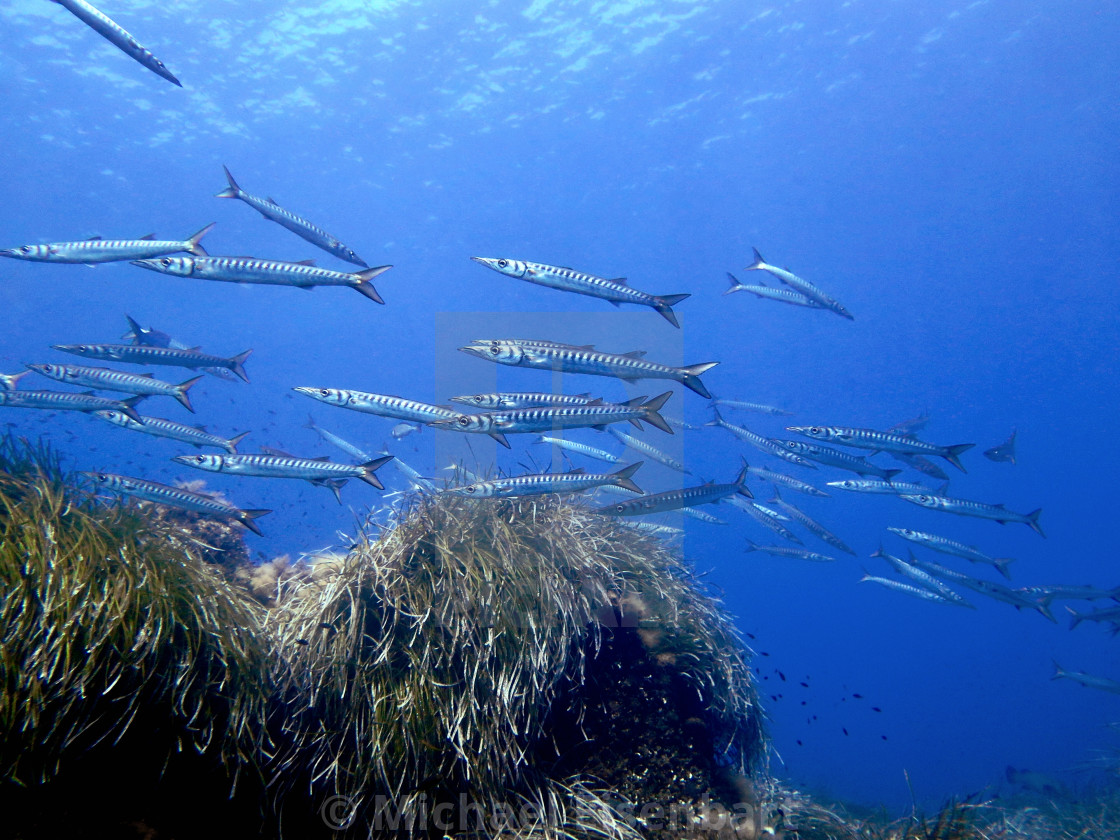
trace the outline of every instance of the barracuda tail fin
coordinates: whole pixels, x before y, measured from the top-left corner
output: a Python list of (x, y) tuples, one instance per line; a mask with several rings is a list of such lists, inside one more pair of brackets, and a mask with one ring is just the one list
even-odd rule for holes
[(190, 411), (194, 413), (187, 391), (205, 377), (199, 375), (176, 386), (175, 398)]
[(666, 295), (654, 297), (654, 309), (675, 327), (679, 328), (679, 324), (677, 320), (676, 316), (671, 307), (689, 297), (691, 294), (682, 294)]
[(223, 169), (227, 178), (229, 187), (216, 194), (216, 197), (223, 198), (232, 198), (236, 199), (241, 197), (242, 192), (228, 168), (223, 165)]
[(253, 351), (250, 349), (228, 360), (228, 366), (231, 371), (246, 383), (250, 382), (243, 367), (243, 363)]
[(139, 395), (120, 402), (121, 406), (120, 411), (128, 417), (139, 424), (143, 424), (143, 419), (139, 413), (135, 410), (135, 406), (145, 399), (147, 395)]
[(713, 410), (714, 419), (705, 423), (704, 426), (720, 426), (724, 423), (722, 416), (714, 399), (709, 406)]
[(759, 546), (755, 543), (749, 538), (746, 538), (746, 542), (747, 546), (744, 550), (746, 552), (752, 552), (758, 550)]
[(959, 455), (976, 445), (972, 443), (960, 444), (947, 447), (947, 452), (943, 457), (951, 464), (963, 472), (967, 472), (959, 460)]
[(730, 282), (730, 288), (724, 291), (723, 295), (727, 295), (741, 290), (745, 288), (745, 284), (742, 284), (735, 276), (728, 272), (727, 276)]
[(255, 519), (271, 513), (271, 509), (246, 509), (240, 511), (237, 520), (245, 527), (259, 536), (264, 535), (254, 521)]
[(764, 270), (766, 265), (765, 261), (757, 248), (752, 248), (753, 252), (754, 261), (746, 267), (746, 270)]
[(9, 375), (0, 375), (0, 390), (16, 390), (19, 380), (31, 373), (31, 370), (26, 370), (15, 374)]
[(380, 490), (385, 488), (382, 483), (375, 474), (379, 468), (389, 461), (393, 459), (394, 455), (386, 455), (368, 461), (360, 465), (363, 473), (359, 478), (369, 484)]
[(226, 450), (231, 454), (237, 454), (237, 444), (251, 433), (247, 431), (231, 438), (227, 442), (225, 446)]
[(753, 494), (745, 483), (748, 472), (748, 465), (744, 457), (742, 460), (742, 466), (735, 480), (736, 490), (737, 493), (747, 498), (754, 498)]
[(903, 471), (900, 469), (891, 469), (889, 470), (884, 470), (884, 478), (888, 483), (896, 476)]
[(125, 316), (131, 328), (131, 333), (126, 333), (122, 338), (132, 340), (134, 344), (140, 344), (144, 332), (143, 328), (130, 315), (126, 314)]
[(1084, 620), (1085, 616), (1084, 614), (1079, 613), (1073, 609), (1067, 606), (1066, 608), (1071, 616), (1071, 620), (1069, 628), (1071, 630), (1077, 627), (1080, 622)]
[(375, 302), (381, 304), (385, 303), (372, 284), (372, 280), (392, 267), (392, 265), (385, 265), (366, 269), (352, 274), (359, 279), (354, 288), (362, 294)]
[(992, 563), (996, 569), (1000, 572), (1002, 576), (1010, 581), (1011, 577), (1008, 567), (1010, 563), (1014, 562), (1014, 558), (994, 558)]
[(644, 462), (639, 461), (611, 474), (611, 479), (610, 484), (638, 493), (644, 494), (643, 490), (631, 480), (631, 476), (641, 467)]
[(690, 389), (706, 399), (712, 399), (711, 394), (700, 380), (698, 376), (721, 363), (713, 362), (711, 363), (704, 363), (683, 367), (679, 369), (682, 375), (681, 382)]
[(210, 232), (215, 227), (216, 223), (212, 223), (197, 232), (187, 240), (188, 247), (186, 250), (193, 255), (198, 256), (205, 257), (209, 256), (207, 251), (200, 245), (200, 240)]
[(1027, 514), (1027, 525), (1045, 539), (1047, 537), (1041, 528), (1039, 521), (1042, 508), (1039, 508)]
[(653, 398), (643, 404), (641, 408), (644, 412), (643, 419), (662, 431), (670, 434), (674, 434), (673, 430), (658, 412), (673, 393), (669, 391)]

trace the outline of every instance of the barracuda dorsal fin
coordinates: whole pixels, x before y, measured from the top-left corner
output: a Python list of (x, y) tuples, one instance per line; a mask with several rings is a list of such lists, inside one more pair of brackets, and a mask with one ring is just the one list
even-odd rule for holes
[(103, 240), (103, 237), (100, 235), (95, 235), (88, 238), (84, 241), (90, 242)]
[(279, 207), (279, 205), (272, 197), (268, 197), (264, 200), (268, 203), (274, 206)]
[(579, 467), (580, 468), (575, 468), (565, 473), (565, 475), (581, 475), (586, 473), (585, 468)]
[(266, 446), (261, 446), (261, 452), (264, 454), (288, 458), (296, 458), (296, 456), (288, 452), (274, 447)]
[(646, 356), (648, 351), (640, 350), (634, 350), (636, 351), (631, 351), (620, 354), (620, 355), (625, 357), (637, 359), (641, 359)]
[(617, 278), (611, 278), (608, 282), (616, 283), (620, 285), (627, 286), (628, 284), (628, 279), (625, 277), (619, 277)]
[(313, 259), (304, 260), (298, 261), (292, 264), (298, 265), (305, 266), (315, 266), (317, 262)]
[(155, 240), (155, 233), (150, 233), (146, 235), (141, 237), (140, 236), (140, 241), (151, 241)]

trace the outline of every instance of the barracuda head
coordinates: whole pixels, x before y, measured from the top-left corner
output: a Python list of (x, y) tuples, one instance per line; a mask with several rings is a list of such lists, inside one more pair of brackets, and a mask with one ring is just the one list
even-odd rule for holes
[(187, 455), (176, 456), (171, 459), (177, 463), (196, 468), (211, 471), (221, 471), (223, 463), (223, 456), (199, 454)]
[(46, 364), (27, 364), (26, 367), (30, 370), (40, 374), (55, 379), (63, 377), (65, 373), (63, 366), (48, 363)]
[(320, 388), (304, 386), (292, 388), (295, 391), (325, 403), (338, 406), (346, 406), (351, 400), (350, 392), (341, 389), (327, 388)]
[(16, 248), (0, 250), (0, 256), (29, 260), (48, 260), (57, 252), (50, 244), (42, 244), (40, 245), (26, 245)]
[(458, 348), (463, 352), (498, 363), (516, 365), (525, 357), (526, 353), (524, 349), (514, 344), (497, 340), (487, 342), (475, 341), (469, 346)]
[(193, 257), (172, 257), (168, 256), (154, 259), (135, 260), (131, 261), (133, 265), (165, 274), (186, 277), (193, 275), (195, 261)]
[(822, 440), (828, 438), (828, 433), (826, 428), (818, 426), (788, 426), (786, 430), (809, 437)]
[(436, 428), (474, 433), (489, 433), (495, 430), (495, 416), (491, 414), (480, 414), (468, 415), (464, 414), (456, 417), (438, 420), (430, 424)]
[(493, 258), (471, 257), (472, 260), (501, 273), (511, 277), (519, 278), (525, 276), (528, 270), (526, 264), (520, 261), (503, 258)]
[(445, 492), (460, 496), (471, 498), (485, 498), (492, 497), (494, 493), (493, 485), (487, 482), (477, 482), (466, 486), (449, 488)]
[(94, 416), (123, 427), (135, 425), (134, 421), (122, 412), (110, 409), (111, 410), (100, 410), (92, 412)]
[(450, 402), (463, 404), (473, 406), (479, 408), (494, 409), (499, 407), (500, 398), (496, 398), (494, 394), (479, 394), (475, 395), (455, 396), (449, 398)]

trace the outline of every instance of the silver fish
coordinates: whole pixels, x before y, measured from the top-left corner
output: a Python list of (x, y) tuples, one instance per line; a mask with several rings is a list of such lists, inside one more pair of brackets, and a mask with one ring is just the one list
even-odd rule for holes
[(591, 458), (609, 463), (618, 463), (621, 457), (601, 449), (565, 439), (541, 435), (536, 442), (541, 443), (546, 443), (564, 450), (584, 455)]
[(707, 503), (717, 503), (727, 496), (737, 493), (752, 499), (753, 495), (745, 483), (746, 471), (744, 466), (733, 483), (723, 484), (707, 483), (702, 485), (647, 495), (627, 501), (593, 509), (594, 513), (611, 516), (636, 516), (675, 510)]
[(292, 389), (297, 392), (328, 404), (361, 412), (405, 421), (429, 424), (439, 420), (455, 419), (464, 415), (460, 412), (441, 406), (433, 405), (394, 396), (345, 389), (323, 388), (300, 386)]
[(624, 278), (607, 279), (562, 267), (502, 258), (470, 257), (476, 262), (500, 273), (535, 284), (603, 299), (617, 306), (621, 303), (632, 303), (653, 308), (674, 326), (679, 328), (679, 323), (671, 307), (689, 297), (689, 294), (681, 294), (656, 296), (631, 288)]
[(517, 496), (576, 493), (609, 484), (642, 494), (642, 490), (630, 479), (644, 462), (637, 462), (611, 474), (587, 474), (582, 469), (560, 474), (532, 474), (472, 483), (465, 486), (448, 488), (445, 492), (472, 498), (501, 498)]
[[(419, 472), (398, 457), (394, 456), (392, 463), (408, 480), (413, 489), (431, 493), (438, 492), (437, 488), (433, 482), (427, 478), (423, 477)], [(387, 447), (384, 447), (380, 454), (383, 456), (390, 456)]]
[(827, 483), (828, 486), (855, 492), (874, 494), (887, 494), (894, 495), (931, 493), (929, 488), (919, 484), (910, 482), (889, 481), (874, 479), (846, 479)]
[(909, 563), (939, 578), (950, 580), (991, 598), (1014, 606), (1018, 610), (1023, 608), (1037, 611), (1051, 622), (1058, 623), (1046, 602), (1031, 597), (1021, 592), (991, 581), (978, 579), (972, 577), (932, 562), (918, 559), (910, 552)]
[(647, 401), (644, 396), (622, 403), (598, 403), (581, 406), (522, 409), (466, 415), (435, 421), (432, 426), (469, 433), (488, 434), (505, 447), (511, 446), (505, 438), (505, 433), (523, 433), (553, 431), (560, 428), (589, 427), (601, 429), (614, 422), (630, 422), (639, 427), (642, 420), (670, 434), (672, 430), (658, 414), (658, 410), (672, 396), (672, 392), (666, 392)]
[(1070, 671), (1065, 670), (1055, 662), (1055, 673), (1051, 679), (1065, 678), (1087, 687), (1105, 691), (1116, 694), (1120, 694), (1120, 682), (1082, 672)]
[(209, 433), (203, 427), (191, 426), (157, 417), (141, 416), (138, 421), (117, 409), (92, 411), (93, 416), (123, 428), (190, 444), (197, 447), (210, 446), (224, 449), (231, 454), (237, 454), (236, 445), (250, 433), (245, 432), (228, 439)]
[(751, 500), (743, 499), (737, 496), (731, 496), (726, 499), (727, 502), (741, 509), (756, 522), (771, 530), (788, 541), (800, 545), (804, 544), (797, 535), (784, 525), (780, 519), (772, 515), (770, 509), (755, 503)]
[(162, 365), (192, 368), (216, 367), (227, 368), (243, 380), (249, 382), (242, 365), (253, 350), (249, 350), (230, 358), (224, 358), (191, 350), (182, 350), (173, 348), (141, 345), (79, 344), (77, 345), (51, 345), (53, 349), (87, 358), (131, 364), (146, 365)]
[(80, 20), (127, 55), (161, 77), (177, 86), (182, 87), (180, 82), (152, 52), (143, 46), (122, 27), (84, 0), (51, 0), (65, 8)]
[(778, 557), (807, 560), (817, 562), (835, 562), (836, 558), (807, 550), (803, 549), (784, 546), (759, 545), (747, 538), (746, 552), (758, 551)]
[(0, 256), (32, 261), (74, 264), (92, 264), (157, 257), (173, 253), (186, 252), (205, 257), (207, 253), (199, 241), (216, 226), (212, 223), (184, 241), (158, 241), (151, 235), (135, 240), (108, 240), (96, 237), (82, 241), (49, 243), (36, 245), (28, 245), (0, 251)]
[(891, 457), (924, 474), (936, 479), (943, 481), (949, 480), (949, 476), (937, 465), (928, 459), (920, 455), (904, 453), (892, 452)]
[(983, 455), (990, 460), (997, 462), (1004, 462), (1014, 464), (1016, 463), (1015, 448), (1015, 441), (1017, 432), (1014, 429), (1007, 440), (1000, 444), (984, 451)]
[(335, 434), (319, 426), (314, 422), (313, 418), (309, 416), (304, 428), (308, 428), (314, 431), (325, 441), (347, 453), (352, 458), (359, 463), (370, 461), (372, 456)]
[(357, 478), (379, 489), (385, 489), (376, 475), (376, 471), (394, 456), (382, 456), (359, 465), (351, 465), (334, 463), (325, 458), (301, 458), (285, 454), (215, 455), (178, 455), (171, 460), (181, 464), (209, 471), (248, 476), (301, 479), (321, 484), (334, 479)]
[(806, 459), (784, 447), (778, 442), (740, 426), (726, 422), (717, 409), (713, 408), (714, 420), (704, 424), (710, 426), (721, 426), (742, 440), (751, 444), (761, 451), (795, 464), (813, 469), (817, 467)]
[(883, 559), (897, 572), (910, 578), (920, 586), (935, 592), (953, 604), (970, 608), (976, 608), (969, 601), (957, 593), (942, 581), (930, 573), (910, 564), (903, 560), (887, 553), (881, 544), (878, 550), (870, 556)]
[(449, 397), (450, 402), (464, 404), (486, 410), (517, 409), (556, 406), (586, 405), (594, 401), (587, 393), (575, 395), (557, 394), (545, 392), (499, 392)]
[(709, 406), (714, 407), (722, 406), (742, 410), (776, 416), (792, 416), (793, 412), (769, 405), (746, 401), (721, 399), (719, 398), (714, 398)]
[(96, 472), (79, 473), (90, 479), (98, 489), (129, 495), (150, 502), (217, 516), (234, 519), (258, 535), (263, 534), (253, 520), (272, 512), (266, 509), (240, 509), (211, 497), (156, 482), (108, 473)]
[[(1113, 623), (1116, 627), (1120, 628), (1120, 606), (1113, 606), (1086, 612), (1078, 612), (1068, 607), (1066, 608), (1071, 615), (1070, 630), (1076, 628), (1082, 621), (1109, 622)], [(1114, 634), (1119, 631), (1114, 630)]]
[(812, 283), (784, 269), (766, 263), (757, 249), (753, 249), (754, 262), (745, 269), (750, 270), (761, 270), (771, 274), (807, 298), (818, 303), (822, 306), (850, 320), (854, 320), (853, 316), (837, 301), (830, 297)]
[(513, 340), (491, 340), (475, 342), (459, 350), (500, 364), (550, 370), (561, 370), (566, 372), (615, 377), (630, 381), (645, 379), (668, 379), (677, 381), (706, 398), (711, 396), (698, 376), (720, 363), (716, 362), (679, 367), (674, 367), (647, 361), (636, 353), (616, 354), (565, 346), (528, 346)]
[(827, 308), (822, 304), (795, 290), (766, 286), (765, 284), (751, 285), (741, 283), (734, 275), (726, 273), (732, 286), (722, 294), (726, 295), (741, 291), (749, 292), (762, 299), (769, 299), (793, 305), (810, 308), (823, 309)]
[(651, 458), (674, 470), (691, 475), (691, 471), (686, 468), (682, 463), (644, 441), (622, 432), (616, 428), (610, 427), (608, 432), (626, 446)]
[(245, 257), (164, 257), (159, 259), (133, 260), (132, 265), (172, 276), (189, 277), (215, 281), (286, 286), (308, 289), (318, 286), (344, 286), (352, 288), (378, 304), (385, 303), (373, 285), (371, 280), (393, 267), (389, 265), (370, 268), (355, 272), (341, 272), (317, 267), (312, 259), (296, 263)]
[[(144, 328), (130, 316), (125, 314), (130, 326), (129, 332), (123, 335), (122, 339), (130, 341), (134, 344), (157, 347), (164, 347), (183, 350), (198, 350), (198, 348), (173, 338), (168, 334), (153, 328)], [(233, 381), (237, 378), (232, 371), (223, 367), (199, 367), (200, 371), (226, 381)]]
[(838, 450), (797, 441), (775, 439), (774, 442), (783, 448), (799, 456), (827, 465), (855, 472), (861, 475), (874, 475), (887, 480), (900, 473), (900, 469), (884, 469), (862, 457), (852, 455)]
[(807, 483), (781, 473), (775, 472), (764, 468), (751, 466), (749, 470), (750, 474), (754, 475), (766, 481), (809, 495), (828, 498), (829, 494)]
[(137, 422), (142, 422), (140, 416), (135, 410), (135, 405), (145, 398), (143, 395), (124, 400), (116, 400), (96, 396), (91, 393), (60, 392), (43, 390), (0, 390), (0, 406), (27, 408), (47, 410), (69, 410), (87, 412), (111, 409), (125, 414)]
[(993, 566), (1005, 577), (1010, 579), (1008, 565), (1013, 562), (1015, 558), (993, 558), (973, 547), (952, 539), (911, 529), (888, 526), (887, 530), (901, 537), (917, 544), (925, 546), (939, 552), (963, 558), (975, 563), (989, 564)]
[(813, 439), (858, 448), (909, 454), (935, 455), (943, 458), (963, 472), (967, 472), (959, 460), (959, 455), (976, 445), (971, 443), (946, 446), (941, 446), (921, 441), (913, 436), (880, 431), (864, 428), (829, 426), (791, 426), (786, 429)]
[(949, 599), (925, 587), (916, 586), (899, 581), (868, 574), (864, 574), (859, 582), (873, 582), (885, 587), (925, 600), (941, 603), (952, 603)]
[(901, 498), (924, 507), (955, 514), (990, 519), (1003, 524), (1014, 522), (1025, 524), (1041, 536), (1046, 537), (1039, 524), (1040, 508), (1026, 514), (1022, 514), (1008, 510), (1001, 504), (996, 505), (930, 494), (904, 495)]
[(777, 506), (821, 540), (846, 553), (854, 555), (856, 553), (838, 537), (799, 509), (782, 499), (775, 487), (775, 495), (771, 502)]
[(40, 364), (28, 364), (28, 368), (48, 378), (68, 384), (102, 390), (108, 390), (148, 396), (159, 395), (174, 397), (193, 414), (193, 410), (187, 391), (203, 378), (196, 377), (176, 385), (153, 378), (151, 374), (133, 374), (106, 368), (74, 365)]
[(238, 199), (259, 212), (264, 217), (279, 224), (314, 245), (345, 261), (368, 269), (368, 264), (359, 257), (355, 252), (329, 233), (305, 219), (281, 207), (271, 198), (264, 199), (250, 194), (241, 189), (228, 169), (223, 167), (229, 186), (215, 196), (221, 198)]
[(1120, 587), (1105, 590), (1090, 586), (1064, 585), (1057, 585), (1052, 584), (1026, 587), (1020, 590), (1029, 597), (1038, 599), (1045, 603), (1049, 604), (1056, 600), (1084, 600), (1088, 601), (1108, 599), (1120, 602)]

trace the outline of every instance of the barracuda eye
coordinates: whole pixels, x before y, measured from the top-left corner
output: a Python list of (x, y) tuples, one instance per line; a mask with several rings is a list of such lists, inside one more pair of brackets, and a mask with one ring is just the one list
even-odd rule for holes
[(810, 428), (810, 434), (817, 435), (821, 433), (821, 429), (818, 427), (814, 426)]
[(505, 259), (500, 259), (497, 261), (497, 265), (502, 268), (508, 267), (509, 261)]
[(468, 418), (464, 416), (459, 418), (458, 421), (459, 425), (463, 426), (467, 426), (470, 422)]
[(21, 253), (28, 254), (33, 251), (33, 246), (25, 245), (20, 248), (19, 250)]
[(470, 485), (463, 489), (468, 493), (474, 494), (473, 493), (477, 492), (477, 489), (475, 485)]
[(621, 513), (625, 511), (625, 507), (623, 504), (619, 504), (615, 506), (616, 513), (617, 512)]
[(173, 259), (164, 257), (166, 258), (161, 259), (160, 262), (161, 266), (165, 267), (169, 267), (173, 265)]
[(330, 393), (328, 389), (319, 389), (319, 394), (324, 397), (328, 397)]
[(490, 346), (490, 351), (491, 355), (495, 355), (495, 356), (500, 354), (500, 347), (495, 344)]

